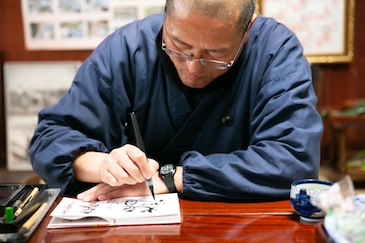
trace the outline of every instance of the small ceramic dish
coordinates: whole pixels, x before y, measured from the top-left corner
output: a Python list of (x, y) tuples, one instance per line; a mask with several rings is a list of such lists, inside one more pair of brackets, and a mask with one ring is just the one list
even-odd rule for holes
[(325, 213), (319, 208), (315, 206), (312, 200), (318, 197), (318, 195), (324, 191), (329, 189), (333, 183), (329, 181), (322, 180), (316, 179), (304, 179), (302, 180), (298, 180), (292, 183), (290, 193), (290, 198), (291, 204), (294, 209), (298, 214), (302, 220), (309, 222), (317, 222), (323, 220)]

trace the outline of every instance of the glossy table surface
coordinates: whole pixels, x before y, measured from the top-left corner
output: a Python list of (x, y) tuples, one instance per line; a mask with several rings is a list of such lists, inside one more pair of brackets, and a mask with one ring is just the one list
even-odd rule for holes
[[(308, 223), (302, 222), (293, 210), (289, 200), (268, 202), (250, 202), (238, 203), (208, 202), (190, 201), (181, 199), (180, 204), (182, 220), (181, 224), (163, 225), (127, 226), (105, 227), (72, 228), (64, 229), (47, 229), (47, 225), (50, 220), (49, 214), (55, 206), (54, 204), (50, 210), (44, 218), (29, 240), (29, 242), (147, 242), (267, 242), (314, 242), (318, 241), (318, 223)], [(60, 199), (56, 199), (57, 204)]]

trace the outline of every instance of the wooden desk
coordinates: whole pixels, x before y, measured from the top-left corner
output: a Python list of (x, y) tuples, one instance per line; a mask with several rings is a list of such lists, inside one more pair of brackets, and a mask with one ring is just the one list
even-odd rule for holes
[(50, 220), (49, 214), (55, 206), (52, 207), (28, 242), (109, 242), (215, 242), (281, 242), (316, 242), (317, 233), (316, 228), (317, 224), (302, 223), (291, 207), (289, 200), (273, 202), (227, 203), (201, 202), (180, 200), (182, 219), (182, 224), (168, 225), (130, 226), (106, 227), (72, 228), (66, 229), (46, 229), (47, 225)]

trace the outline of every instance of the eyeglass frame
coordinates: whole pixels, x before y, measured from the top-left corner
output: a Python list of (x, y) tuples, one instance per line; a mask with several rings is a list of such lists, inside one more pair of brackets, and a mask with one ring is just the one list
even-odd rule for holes
[[(251, 23), (248, 23), (245, 33), (242, 39), (239, 47), (233, 59), (229, 62), (222, 61), (218, 60), (201, 58), (194, 58), (192, 54), (189, 55), (179, 51), (172, 49), (166, 47), (166, 44), (164, 40), (163, 33), (161, 35), (162, 41), (161, 48), (168, 56), (184, 61), (199, 61), (202, 66), (223, 70), (225, 70), (232, 67), (237, 60), (245, 44), (245, 39), (249, 29)], [(208, 64), (207, 62), (215, 63), (218, 64), (218, 66)], [(219, 65), (220, 63), (221, 65), (220, 67)]]

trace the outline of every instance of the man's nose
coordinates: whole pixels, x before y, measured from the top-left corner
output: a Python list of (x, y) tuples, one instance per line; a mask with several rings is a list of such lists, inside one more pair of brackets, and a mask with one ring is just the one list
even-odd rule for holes
[(186, 64), (188, 69), (190, 73), (194, 73), (198, 72), (206, 66), (204, 66), (201, 64), (200, 59), (192, 58), (194, 59), (188, 60), (187, 59)]

